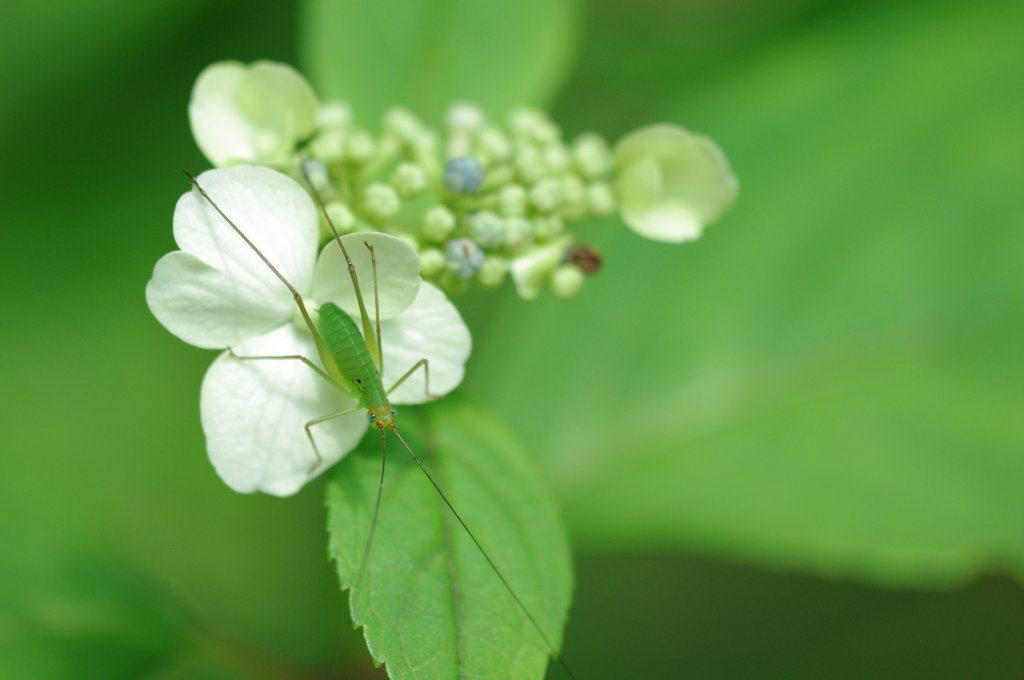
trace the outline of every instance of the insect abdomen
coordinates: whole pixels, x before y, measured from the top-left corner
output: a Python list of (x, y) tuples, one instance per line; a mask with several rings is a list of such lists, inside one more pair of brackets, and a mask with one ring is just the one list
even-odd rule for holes
[(369, 353), (366, 343), (353, 319), (345, 312), (333, 303), (325, 303), (320, 307), (318, 327), (321, 335), (329, 350), (342, 376), (359, 391), (361, 404), (368, 408), (375, 405), (386, 403), (386, 396), (376, 367)]

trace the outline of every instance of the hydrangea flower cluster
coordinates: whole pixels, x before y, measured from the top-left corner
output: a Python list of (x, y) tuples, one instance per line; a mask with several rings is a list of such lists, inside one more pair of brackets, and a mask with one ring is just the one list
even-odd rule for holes
[[(368, 429), (365, 410), (320, 423), (312, 430), (324, 459), (318, 461), (304, 428), (312, 420), (356, 407), (357, 401), (329, 384), (295, 356), (317, 359), (313, 338), (289, 290), (208, 202), (194, 189), (180, 197), (173, 216), (174, 238), (180, 248), (160, 258), (145, 291), (151, 312), (168, 330), (186, 342), (204, 348), (227, 349), (216, 358), (203, 379), (200, 396), (200, 414), (210, 459), (221, 478), (235, 491), (291, 495), (352, 450)], [(301, 296), (311, 315), (325, 302), (332, 301), (358, 320), (358, 304), (338, 246), (320, 248), (317, 210), (308, 194), (292, 179), (270, 168), (241, 165), (204, 172), (197, 181)], [(470, 350), (470, 333), (456, 309), (439, 289), (419, 278), (416, 252), (404, 240), (380, 233), (343, 236), (361, 282), (373, 281), (367, 242), (373, 246), (377, 261), (384, 385), (390, 386), (421, 358), (430, 361), (430, 396), (447, 394), (461, 382)], [(413, 404), (428, 401), (424, 373), (418, 370), (388, 396), (392, 404)], [(238, 357), (284, 357), (277, 360), (246, 360)]]
[(513, 112), (503, 126), (493, 123), (473, 104), (457, 103), (448, 110), (442, 136), (408, 110), (394, 107), (383, 116), (376, 134), (356, 122), (345, 103), (319, 101), (306, 79), (291, 67), (274, 62), (219, 62), (205, 69), (195, 85), (189, 110), (193, 133), (201, 149), (215, 167), (245, 162), (266, 165), (297, 176), (304, 166), (335, 225), (343, 232), (382, 231), (404, 239), (416, 249), (423, 277), (454, 293), (474, 282), (494, 288), (510, 277), (521, 297), (532, 300), (546, 287), (560, 299), (577, 295), (586, 275), (599, 269), (600, 254), (576, 242), (570, 226), (582, 219), (617, 215), (640, 236), (667, 242), (693, 241), (734, 202), (738, 184), (723, 153), (709, 138), (664, 123), (630, 133), (613, 147), (600, 135), (586, 132), (566, 141), (560, 128), (543, 112), (527, 108)]

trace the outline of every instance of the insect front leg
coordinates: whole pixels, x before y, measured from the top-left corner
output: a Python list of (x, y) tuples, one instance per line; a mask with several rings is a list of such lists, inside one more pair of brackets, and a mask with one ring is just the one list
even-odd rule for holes
[(362, 405), (358, 405), (352, 408), (315, 418), (305, 423), (304, 427), (308, 438), (313, 448), (316, 459), (312, 466), (308, 469), (310, 475), (323, 462), (323, 458), (315, 441), (311, 428), (316, 425), (330, 420), (354, 413), (363, 409)]
[(432, 400), (440, 398), (442, 396), (432, 394), (429, 389), (429, 360), (425, 358), (415, 363), (412, 367), (389, 388), (386, 393), (389, 395), (410, 377), (418, 369), (422, 367), (425, 375), (425, 395), (427, 399)]

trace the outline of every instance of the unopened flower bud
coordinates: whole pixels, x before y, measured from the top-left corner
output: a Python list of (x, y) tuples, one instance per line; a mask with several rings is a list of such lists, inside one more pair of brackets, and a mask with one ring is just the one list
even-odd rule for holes
[(421, 276), (425, 278), (432, 278), (441, 272), (446, 267), (446, 257), (439, 248), (425, 248), (419, 253), (420, 269)]
[(530, 108), (524, 108), (514, 111), (510, 116), (510, 126), (517, 137), (542, 145), (553, 144), (559, 140), (561, 133), (557, 125), (542, 111)]
[(325, 162), (338, 162), (344, 160), (347, 152), (347, 134), (343, 129), (329, 128), (320, 131), (310, 144), (309, 150), (314, 157)]
[(543, 154), (543, 162), (549, 174), (560, 174), (568, 169), (570, 162), (570, 157), (567, 148), (561, 144), (552, 144), (544, 149)]
[(471, 239), (461, 238), (449, 242), (445, 249), (446, 265), (448, 270), (460, 279), (467, 279), (474, 275), (483, 265), (485, 257), (482, 250)]
[(455, 217), (448, 208), (439, 205), (434, 206), (427, 210), (423, 217), (422, 230), (424, 237), (437, 242), (445, 241), (451, 235), (456, 225), (456, 221)]
[(527, 205), (527, 194), (525, 189), (519, 184), (507, 184), (501, 188), (498, 198), (498, 208), (500, 213), (505, 216), (520, 216), (525, 214)]
[(446, 124), (450, 131), (454, 132), (471, 134), (476, 132), (483, 126), (485, 118), (482, 110), (475, 104), (464, 102), (458, 102), (450, 106), (446, 114)]
[(314, 190), (324, 197), (325, 193), (329, 192), (333, 193), (328, 168), (321, 162), (311, 158), (306, 158), (301, 161), (302, 174), (307, 178)]
[(564, 236), (547, 244), (532, 247), (514, 259), (510, 266), (510, 273), (520, 297), (528, 300), (537, 298), (543, 285), (563, 262), (566, 249), (569, 243), (569, 236)]
[(411, 198), (425, 191), (428, 185), (428, 180), (426, 174), (420, 166), (412, 163), (405, 162), (398, 165), (390, 177), (390, 182), (396, 189), (402, 198)]
[(563, 264), (552, 274), (550, 282), (551, 290), (554, 296), (562, 300), (569, 300), (576, 296), (580, 291), (584, 283), (585, 275), (583, 271), (578, 267), (572, 264)]
[(344, 202), (332, 201), (325, 204), (324, 211), (337, 230), (341, 233), (347, 233), (355, 230), (358, 223), (356, 217)]
[(321, 129), (329, 128), (340, 129), (344, 129), (351, 123), (352, 117), (352, 113), (350, 107), (343, 102), (339, 101), (324, 102), (318, 109), (316, 115), (317, 126)]
[(590, 185), (587, 190), (589, 207), (591, 213), (598, 216), (607, 216), (613, 214), (616, 209), (614, 195), (609, 184), (605, 182), (597, 182)]
[(530, 221), (523, 217), (511, 217), (504, 220), (504, 229), (505, 233), (503, 245), (511, 250), (517, 250), (527, 245), (533, 239), (533, 227)]
[(548, 241), (563, 233), (564, 229), (564, 221), (560, 216), (554, 215), (547, 215), (534, 218), (533, 223), (535, 237), (541, 240)]
[(372, 157), (376, 150), (376, 144), (372, 137), (367, 133), (362, 131), (358, 131), (349, 136), (346, 146), (346, 160), (356, 163), (363, 163), (367, 161)]
[(478, 145), (482, 159), (487, 166), (506, 159), (511, 155), (512, 149), (510, 142), (502, 132), (493, 128), (487, 128), (482, 131), (478, 138)]
[(489, 211), (481, 211), (470, 216), (466, 223), (467, 231), (471, 239), (484, 248), (493, 248), (498, 246), (504, 241), (504, 231), (502, 219), (494, 213)]
[(367, 186), (363, 199), (362, 208), (367, 217), (373, 222), (383, 222), (395, 216), (401, 208), (401, 201), (395, 189), (387, 184), (374, 183)]
[(561, 201), (560, 208), (567, 218), (577, 218), (585, 216), (588, 208), (587, 189), (581, 179), (575, 174), (563, 176), (560, 180)]
[(572, 148), (572, 155), (574, 163), (585, 178), (592, 179), (600, 178), (608, 174), (612, 167), (613, 160), (609, 146), (602, 136), (592, 133), (584, 133), (574, 140)]
[(471, 156), (462, 156), (449, 160), (445, 166), (443, 181), (446, 188), (453, 193), (462, 194), (470, 194), (476, 192), (482, 184), (484, 179), (484, 171), (482, 166), (476, 158)]
[(382, 128), (385, 134), (388, 134), (404, 142), (409, 142), (415, 139), (418, 135), (422, 126), (421, 122), (413, 113), (406, 109), (401, 107), (393, 107), (385, 113)]
[(542, 158), (539, 151), (536, 147), (527, 145), (528, 146), (520, 146), (517, 151), (514, 162), (516, 171), (523, 182), (528, 183), (533, 183), (540, 180), (545, 174), (545, 170)]
[(536, 210), (542, 213), (549, 213), (553, 212), (558, 208), (562, 199), (560, 183), (556, 179), (548, 178), (540, 181), (534, 184), (530, 187), (529, 194), (530, 201)]
[(508, 263), (504, 258), (497, 256), (487, 256), (477, 274), (478, 281), (485, 287), (495, 288), (501, 285), (508, 271)]

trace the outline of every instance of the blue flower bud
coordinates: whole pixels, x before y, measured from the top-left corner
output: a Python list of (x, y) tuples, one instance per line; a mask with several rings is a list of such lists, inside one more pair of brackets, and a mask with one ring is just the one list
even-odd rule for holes
[(476, 192), (482, 184), (484, 179), (484, 169), (478, 160), (471, 156), (462, 156), (449, 160), (446, 164), (443, 179), (445, 187), (451, 192), (461, 194), (470, 194)]
[(473, 276), (483, 266), (485, 257), (482, 250), (471, 240), (467, 238), (461, 238), (449, 242), (445, 248), (446, 261), (448, 270), (461, 279), (467, 279)]

